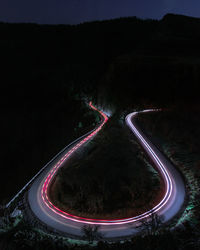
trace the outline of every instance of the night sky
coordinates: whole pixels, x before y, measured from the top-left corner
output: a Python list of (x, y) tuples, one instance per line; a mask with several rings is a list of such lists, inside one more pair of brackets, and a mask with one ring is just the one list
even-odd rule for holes
[(28, 22), (43, 23), (56, 24), (60, 23), (67, 24), (74, 24), (87, 21), (107, 19), (129, 16), (136, 16), (142, 18), (147, 18), (160, 19), (167, 13), (174, 13), (187, 15), (191, 16), (200, 17), (200, 0), (0, 0), (0, 21), (9, 22)]

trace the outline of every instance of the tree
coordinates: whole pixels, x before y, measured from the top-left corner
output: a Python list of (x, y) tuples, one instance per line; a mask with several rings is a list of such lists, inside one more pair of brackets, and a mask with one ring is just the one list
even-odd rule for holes
[(85, 239), (89, 241), (89, 243), (91, 243), (95, 240), (99, 240), (102, 239), (103, 235), (99, 231), (100, 226), (96, 225), (92, 226), (94, 225), (85, 225), (82, 227), (83, 239)]
[(159, 231), (163, 224), (164, 218), (163, 216), (160, 216), (156, 213), (152, 212), (149, 217), (144, 218), (139, 226), (139, 227), (144, 234), (148, 236), (156, 235), (160, 232)]

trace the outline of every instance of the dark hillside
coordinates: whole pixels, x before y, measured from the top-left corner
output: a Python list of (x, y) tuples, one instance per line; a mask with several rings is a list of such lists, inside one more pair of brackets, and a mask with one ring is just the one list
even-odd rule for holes
[[(81, 120), (83, 128), (89, 127), (94, 121), (94, 117), (87, 118), (83, 116), (87, 109), (83, 108), (81, 100), (83, 96), (88, 96), (105, 105), (110, 104), (122, 110), (140, 105), (148, 105), (167, 106), (177, 102), (197, 102), (199, 98), (200, 66), (200, 23), (199, 19), (169, 14), (160, 21), (136, 19), (136, 17), (81, 24), (75, 26), (61, 25), (14, 24), (0, 23), (0, 52), (2, 65), (0, 69), (1, 79), (1, 106), (3, 147), (2, 151), (3, 159), (1, 165), (4, 175), (0, 185), (1, 189), (5, 187), (8, 177), (15, 186), (20, 187), (25, 174), (27, 180), (32, 175), (34, 166), (38, 169), (55, 153), (78, 134), (73, 133)], [(9, 195), (4, 193), (1, 198), (5, 198)], [(31, 169), (31, 173), (27, 174), (27, 169)], [(7, 177), (5, 169), (9, 171)]]
[(161, 28), (166, 30), (164, 31), (172, 36), (182, 37), (193, 38), (195, 37), (199, 39), (200, 37), (200, 32), (199, 28), (200, 24), (200, 18), (197, 18), (180, 15), (170, 14), (166, 14), (161, 21)]

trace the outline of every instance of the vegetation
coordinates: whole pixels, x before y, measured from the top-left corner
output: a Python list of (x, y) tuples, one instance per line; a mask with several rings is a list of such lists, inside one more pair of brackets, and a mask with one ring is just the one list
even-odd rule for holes
[[(91, 97), (95, 102), (107, 106), (114, 106), (116, 110), (130, 109), (140, 106), (160, 104), (166, 106), (170, 103), (178, 102), (183, 99), (187, 102), (198, 99), (198, 85), (200, 77), (199, 44), (199, 20), (187, 17), (172, 15), (166, 15), (161, 21), (149, 20), (141, 20), (137, 18), (124, 18), (108, 21), (87, 23), (75, 26), (65, 25), (9, 24), (0, 22), (0, 53), (3, 64), (1, 68), (1, 76), (2, 82), (1, 86), (2, 118), (1, 126), (3, 151), (2, 166), (4, 174), (0, 180), (1, 191), (6, 185), (6, 191), (0, 194), (0, 199), (6, 202), (58, 151), (77, 136), (73, 129), (81, 121), (84, 128), (93, 123), (93, 120), (82, 118), (83, 113), (87, 113), (86, 109), (80, 109), (80, 101), (86, 96)], [(9, 186), (6, 184), (9, 178)]]
[[(22, 220), (16, 226), (5, 232), (0, 231), (0, 248), (5, 250), (26, 249), (37, 250), (50, 249), (67, 250), (65, 249), (74, 250), (116, 250), (124, 250), (122, 249), (131, 250), (141, 250), (145, 249), (152, 250), (169, 250), (171, 249), (176, 250), (199, 249), (200, 243), (199, 241), (200, 233), (197, 228), (187, 225), (184, 230), (182, 229), (172, 231), (166, 228), (166, 229), (161, 228), (155, 233), (154, 229), (154, 225), (155, 221), (160, 221), (159, 218), (154, 217), (154, 219), (148, 224), (148, 229), (144, 235), (140, 235), (136, 236), (129, 240), (114, 242), (113, 243), (109, 242), (109, 243), (102, 240), (98, 241), (99, 242), (94, 241), (93, 244), (81, 241), (74, 240), (73, 242), (66, 238), (59, 236), (54, 236), (49, 234), (45, 234), (35, 228), (31, 227), (26, 223)], [(93, 240), (93, 237), (88, 237)], [(97, 230), (97, 236), (98, 234), (98, 228)], [(94, 234), (96, 238), (96, 233), (94, 233)]]
[(99, 226), (97, 225), (91, 226), (93, 225), (85, 225), (82, 227), (83, 237), (83, 238), (89, 241), (89, 243), (91, 243), (95, 240), (99, 240), (102, 239), (103, 235), (99, 232)]
[[(184, 106), (184, 114), (176, 111), (168, 117), (165, 112), (159, 120), (145, 121), (147, 126), (152, 126), (152, 131), (162, 129), (156, 140), (164, 151), (186, 176), (189, 193), (194, 202), (186, 211), (185, 215), (193, 211), (195, 215), (194, 220), (199, 221), (198, 213), (199, 189), (199, 151), (198, 136), (199, 124), (189, 130), (192, 119), (199, 120), (198, 116), (199, 108), (192, 114), (185, 108), (199, 102), (200, 58), (199, 44), (200, 40), (200, 23), (199, 19), (169, 14), (159, 21), (153, 20), (142, 20), (135, 18), (125, 18), (107, 21), (87, 23), (75, 26), (61, 25), (14, 24), (0, 23), (0, 51), (2, 64), (1, 69), (1, 138), (2, 149), (0, 187), (0, 200), (5, 203), (50, 159), (62, 148), (71, 141), (94, 125), (96, 119), (83, 103), (86, 97), (106, 108), (110, 106), (118, 113), (144, 107), (173, 107), (179, 104)], [(162, 234), (133, 238), (132, 242), (112, 244), (100, 242), (95, 249), (173, 249), (186, 249), (199, 248), (199, 228), (198, 223), (184, 223), (184, 230), (174, 232), (168, 231)], [(49, 248), (64, 249), (63, 243), (59, 240), (43, 237), (37, 232), (21, 223), (15, 230), (1, 233), (0, 249), (45, 249)], [(117, 145), (123, 149), (123, 159), (117, 148), (113, 147), (116, 152), (111, 158), (117, 168), (104, 168), (108, 182), (115, 178), (118, 182), (112, 183), (115, 190), (124, 193), (123, 188), (128, 189), (130, 180), (121, 169), (122, 165), (127, 167), (131, 172), (131, 166), (125, 162), (130, 144), (125, 138)], [(83, 199), (84, 209), (88, 212), (87, 206), (95, 213), (95, 209), (99, 211), (99, 201), (94, 199), (92, 205), (87, 204), (87, 199)], [(92, 168), (92, 156), (100, 160), (98, 153), (101, 149), (93, 148), (83, 164), (90, 160)], [(135, 150), (130, 162), (134, 162), (134, 168), (141, 164)], [(100, 173), (100, 163), (96, 168), (87, 175), (94, 173), (94, 177)], [(79, 171), (74, 168), (66, 170), (81, 175), (82, 165)], [(137, 187), (137, 179), (131, 192), (125, 194), (135, 194)], [(113, 209), (110, 204), (102, 203), (110, 213)], [(113, 196), (114, 202), (120, 205), (118, 201), (124, 197)], [(102, 144), (109, 145), (109, 139), (105, 139), (102, 134)], [(98, 186), (98, 192), (103, 193), (103, 187), (100, 182)], [(72, 246), (73, 249), (88, 249), (88, 247)], [(112, 139), (117, 138), (120, 134), (113, 132)], [(88, 184), (88, 180), (85, 176), (82, 183)], [(143, 183), (143, 192), (147, 187)], [(131, 182), (135, 179), (130, 174)], [(79, 185), (74, 185), (74, 192)], [(108, 194), (111, 199), (112, 190)], [(73, 208), (77, 208), (72, 200)], [(159, 123), (164, 120), (162, 127)], [(140, 170), (134, 169), (138, 172), (140, 177)], [(79, 169), (80, 163), (76, 163)]]
[(199, 198), (200, 192), (200, 140), (200, 133), (199, 129), (200, 125), (200, 121), (198, 115), (200, 111), (200, 106), (196, 104), (195, 106), (188, 106), (183, 104), (180, 106), (172, 107), (170, 110), (161, 112), (151, 113), (143, 115), (142, 114), (137, 118), (140, 124), (160, 148), (171, 160), (175, 166), (179, 169), (184, 176), (187, 188), (188, 202), (182, 217), (176, 224), (185, 226), (184, 225), (188, 223), (193, 227), (200, 230), (199, 222), (200, 218), (199, 210), (200, 206)]
[(123, 217), (125, 218), (143, 212), (146, 205), (150, 207), (162, 197), (162, 191), (160, 188), (160, 181), (157, 171), (152, 172), (152, 166), (148, 167), (140, 158), (140, 149), (130, 141), (130, 134), (127, 128), (119, 124), (117, 115), (114, 115), (102, 132), (88, 145), (89, 149), (87, 149), (85, 154), (78, 160), (74, 159), (59, 171), (54, 183), (51, 188), (49, 194), (54, 202), (59, 207), (67, 211), (71, 211), (84, 217), (115, 218)]
[[(141, 221), (141, 225), (139, 226), (141, 229), (142, 234), (148, 236), (155, 236), (159, 234), (163, 229), (164, 225), (163, 223), (164, 219), (162, 216), (157, 216), (159, 215), (155, 213), (151, 213), (150, 217), (146, 218), (145, 218)], [(166, 229), (163, 230), (167, 231)]]
[[(3, 173), (0, 178), (0, 189), (5, 191), (0, 193), (0, 199), (6, 202), (13, 196), (55, 155), (63, 148), (72, 141), (89, 130), (94, 127), (95, 119), (94, 115), (85, 104), (79, 101), (75, 101), (69, 98), (62, 99), (61, 97), (55, 97), (56, 104), (42, 103), (42, 93), (38, 93), (36, 99), (38, 104), (24, 102), (24, 99), (20, 100), (13, 106), (9, 107), (5, 107), (2, 114), (3, 118), (3, 130), (4, 132), (2, 137), (3, 153), (2, 165), (1, 166)], [(81, 121), (82, 128), (77, 127)], [(49, 89), (47, 89), (48, 94)]]

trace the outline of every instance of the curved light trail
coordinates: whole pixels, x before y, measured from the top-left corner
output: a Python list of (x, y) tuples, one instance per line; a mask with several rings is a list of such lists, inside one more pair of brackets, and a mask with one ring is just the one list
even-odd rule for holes
[[(119, 236), (124, 233), (119, 234), (120, 230), (124, 230), (124, 226), (127, 224), (134, 223), (148, 217), (153, 213), (166, 216), (165, 221), (171, 219), (180, 209), (184, 201), (185, 193), (184, 185), (182, 179), (179, 174), (165, 158), (146, 137), (133, 121), (136, 116), (139, 112), (133, 112), (126, 117), (126, 122), (127, 124), (139, 141), (148, 155), (152, 159), (164, 180), (165, 186), (165, 192), (164, 196), (158, 204), (151, 209), (139, 215), (130, 218), (107, 220), (93, 219), (81, 217), (68, 213), (55, 206), (50, 200), (48, 194), (50, 185), (60, 167), (62, 167), (63, 163), (75, 152), (79, 149), (88, 141), (96, 135), (102, 128), (108, 119), (106, 114), (94, 107), (91, 102), (89, 104), (92, 109), (97, 111), (101, 114), (102, 120), (101, 124), (84, 138), (77, 143), (59, 159), (41, 179), (35, 185), (32, 191), (29, 192), (29, 202), (34, 213), (47, 224), (53, 219), (53, 223), (49, 223), (57, 228), (59, 223), (58, 229), (62, 231), (67, 231), (72, 223), (72, 227), (80, 230), (81, 225), (86, 224), (102, 225), (106, 231), (118, 231)], [(37, 199), (34, 200), (31, 195), (35, 194), (37, 191)], [(156, 110), (145, 110), (144, 112), (151, 112)], [(65, 225), (67, 229), (65, 230)]]

